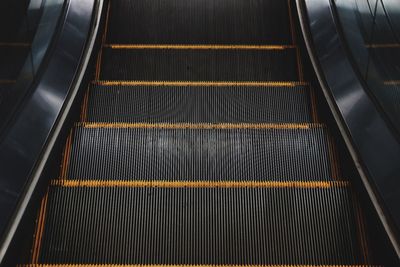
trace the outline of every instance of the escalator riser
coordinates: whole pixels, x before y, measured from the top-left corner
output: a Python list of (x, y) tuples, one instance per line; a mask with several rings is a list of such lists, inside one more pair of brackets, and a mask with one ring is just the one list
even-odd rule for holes
[(214, 49), (201, 50), (191, 49), (120, 49), (104, 48), (100, 80), (126, 80), (169, 81), (298, 81), (296, 54), (296, 49), (270, 50), (250, 50), (240, 49), (236, 50)]
[(252, 87), (236, 86), (222, 87), (204, 86), (109, 86), (93, 85), (90, 90), (89, 101), (87, 113), (87, 122), (138, 122), (161, 123), (165, 122), (176, 123), (183, 123), (187, 122), (196, 123), (247, 123), (286, 122), (293, 123), (312, 122), (309, 88), (305, 86), (285, 87), (274, 87), (256, 86)]
[(81, 263), (184, 264), (353, 264), (359, 260), (355, 247), (357, 240), (355, 233), (351, 201), (347, 188), (340, 187), (324, 188), (266, 188), (260, 189), (238, 188), (168, 188), (102, 187), (53, 187), (49, 191), (49, 201), (40, 258), (40, 263)]
[(289, 181), (328, 181), (332, 180), (326, 129), (319, 127), (312, 127), (308, 129), (157, 129), (125, 128), (91, 128), (77, 127), (75, 131), (67, 179), (110, 180), (171, 180), (202, 181), (206, 180), (219, 181), (261, 181), (266, 180)]
[(291, 44), (291, 37), (288, 15), (288, 1), (284, 0), (275, 1), (241, 0), (234, 0), (212, 1), (205, 0), (187, 1), (183, 0), (153, 1), (141, 0), (137, 1), (111, 1), (109, 29), (107, 43), (154, 43), (196, 44)]

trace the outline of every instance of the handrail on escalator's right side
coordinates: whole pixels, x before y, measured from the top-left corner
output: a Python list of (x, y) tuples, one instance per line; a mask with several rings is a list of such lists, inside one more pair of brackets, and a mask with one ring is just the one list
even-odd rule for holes
[(336, 12), (334, 4), (331, 0), (297, 0), (297, 6), (303, 34), (309, 55), (325, 96), (352, 157), (360, 174), (361, 180), (389, 238), (398, 257), (400, 258), (400, 158), (400, 142), (398, 135), (388, 123), (386, 118), (369, 94), (365, 83), (355, 67), (348, 50)]

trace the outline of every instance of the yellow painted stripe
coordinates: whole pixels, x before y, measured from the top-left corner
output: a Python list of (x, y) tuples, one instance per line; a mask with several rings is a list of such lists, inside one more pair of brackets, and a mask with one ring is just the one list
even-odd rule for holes
[(95, 84), (107, 86), (211, 86), (245, 86), (252, 87), (250, 86), (259, 87), (273, 86), (280, 87), (285, 87), (306, 86), (309, 84), (305, 82), (280, 81), (267, 81), (263, 82), (245, 81), (241, 82), (235, 81), (135, 81), (119, 80), (109, 81), (103, 80), (93, 83)]
[(241, 123), (237, 124), (229, 123), (221, 123), (217, 124), (205, 123), (114, 123), (80, 122), (75, 125), (79, 127), (90, 128), (134, 128), (157, 129), (309, 129), (314, 128), (325, 127), (325, 124), (313, 123), (286, 123), (282, 124), (272, 123), (263, 123), (259, 124), (255, 123)]
[(0, 46), (11, 47), (16, 47), (14, 46), (21, 47), (30, 47), (31, 45), (30, 43), (26, 43), (14, 42), (0, 42)]
[(12, 84), (16, 83), (16, 80), (0, 80), (0, 84)]
[(292, 265), (288, 264), (272, 265), (180, 265), (182, 264), (174, 265), (146, 265), (124, 264), (22, 264), (16, 266), (21, 267), (382, 267), (379, 265), (367, 265), (363, 264), (357, 265)]
[(366, 44), (366, 47), (369, 48), (400, 48), (400, 44), (398, 43), (388, 43), (386, 44)]
[(215, 44), (209, 45), (195, 45), (173, 44), (105, 44), (104, 47), (114, 49), (163, 49), (186, 50), (277, 50), (292, 49), (297, 47), (293, 45), (219, 45)]
[(32, 249), (32, 259), (31, 259), (33, 263), (37, 263), (39, 259), (40, 252), (42, 243), (42, 240), (45, 224), (46, 215), (47, 207), (48, 194), (47, 191), (43, 198), (41, 204), (39, 214), (37, 221), (37, 226), (35, 234), (35, 236)]
[(70, 180), (60, 179), (58, 180), (52, 180), (50, 184), (54, 186), (73, 187), (150, 187), (173, 188), (248, 188), (246, 187), (255, 188), (321, 188), (344, 187), (349, 186), (349, 182), (345, 181), (270, 181), (150, 181), (136, 180), (132, 181), (116, 180)]
[(384, 81), (384, 85), (400, 85), (400, 80), (391, 80), (389, 81)]

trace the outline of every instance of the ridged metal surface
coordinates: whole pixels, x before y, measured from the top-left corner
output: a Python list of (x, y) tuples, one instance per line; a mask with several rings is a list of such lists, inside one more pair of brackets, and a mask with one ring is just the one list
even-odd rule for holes
[(331, 168), (329, 160), (326, 129), (318, 127), (309, 129), (265, 129), (261, 130), (241, 129), (160, 129), (104, 128), (85, 128), (77, 127), (75, 131), (67, 179), (133, 180), (186, 180), (190, 181), (203, 180), (237, 180), (292, 180), (296, 181), (321, 180), (332, 180)]
[(256, 189), (242, 188), (180, 188), (86, 187), (51, 187), (49, 193), (49, 201), (39, 263), (121, 263), (144, 264), (349, 264), (359, 262), (351, 203), (348, 190), (342, 187), (325, 189), (293, 188)]
[(125, 0), (111, 2), (109, 27), (107, 43), (155, 43), (200, 44), (204, 43), (217, 44), (266, 44), (270, 43), (283, 44), (291, 43), (287, 1), (283, 0), (276, 1), (240, 0), (227, 0), (219, 1), (199, 0), (195, 1), (175, 0), (166, 1), (142, 0), (136, 1)]
[(18, 76), (20, 71), (22, 68), (28, 54), (30, 47), (12, 46), (0, 46), (0, 80), (16, 80)]
[(172, 49), (120, 49), (104, 48), (103, 51), (100, 80), (130, 80), (193, 81), (298, 81), (297, 72), (296, 49), (270, 50), (226, 50), (222, 49), (218, 50)]
[(201, 123), (205, 122), (216, 123), (234, 123), (240, 122), (249, 123), (278, 122), (312, 122), (308, 87), (304, 86), (286, 87), (272, 87), (258, 86), (254, 87), (236, 86), (225, 87), (215, 86), (109, 86), (93, 85), (90, 90), (87, 114), (87, 121), (94, 122), (185, 122)]

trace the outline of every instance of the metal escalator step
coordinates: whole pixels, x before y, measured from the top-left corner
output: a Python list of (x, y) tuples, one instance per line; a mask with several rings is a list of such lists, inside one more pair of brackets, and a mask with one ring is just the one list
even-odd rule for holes
[(22, 46), (4, 45), (0, 45), (0, 80), (16, 80), (24, 64), (30, 49), (30, 47)]
[(352, 203), (348, 188), (342, 186), (326, 188), (151, 188), (121, 187), (77, 187), (51, 186), (49, 190), (47, 208), (39, 259), (39, 263), (100, 264), (207, 264), (230, 265), (285, 264), (354, 264), (360, 262)]
[(296, 49), (292, 48), (282, 49), (267, 49), (263, 50), (249, 49), (138, 49), (123, 49), (103, 48), (100, 80), (114, 80), (181, 81), (298, 81), (296, 54)]
[(184, 0), (152, 1), (145, 0), (133, 1), (111, 1), (107, 43), (171, 43), (194, 44), (200, 43), (217, 44), (291, 44), (291, 37), (288, 4), (287, 0), (275, 1), (241, 0), (226, 0), (222, 1), (204, 0), (188, 1)]
[[(242, 265), (184, 265), (169, 265), (165, 264), (157, 265), (150, 265), (142, 266), (144, 265), (126, 264), (73, 264), (75, 265), (67, 264), (21, 264), (16, 267), (242, 267)], [(245, 265), (248, 267), (316, 267), (311, 265), (273, 265), (267, 264), (269, 265)], [(317, 267), (382, 267), (379, 265), (365, 265), (361, 264), (353, 265), (343, 265), (339, 266), (335, 265), (328, 265), (324, 264)]]
[(180, 123), (184, 122), (201, 123), (207, 122), (212, 123), (235, 123), (239, 122), (248, 123), (279, 122), (312, 122), (310, 98), (308, 86), (254, 86), (250, 87), (242, 86), (111, 86), (93, 85), (89, 91), (89, 103), (87, 109), (87, 121), (92, 122), (149, 122), (153, 123), (162, 122)]
[(82, 180), (155, 180), (159, 179), (183, 181), (202, 181), (206, 180), (219, 181), (264, 181), (268, 180), (283, 181), (293, 180), (302, 181), (332, 180), (332, 175), (327, 133), (324, 127), (309, 125), (270, 125), (244, 124), (234, 125), (224, 124), (220, 125), (204, 124), (105, 124), (87, 124), (85, 127), (76, 127), (66, 178)]

